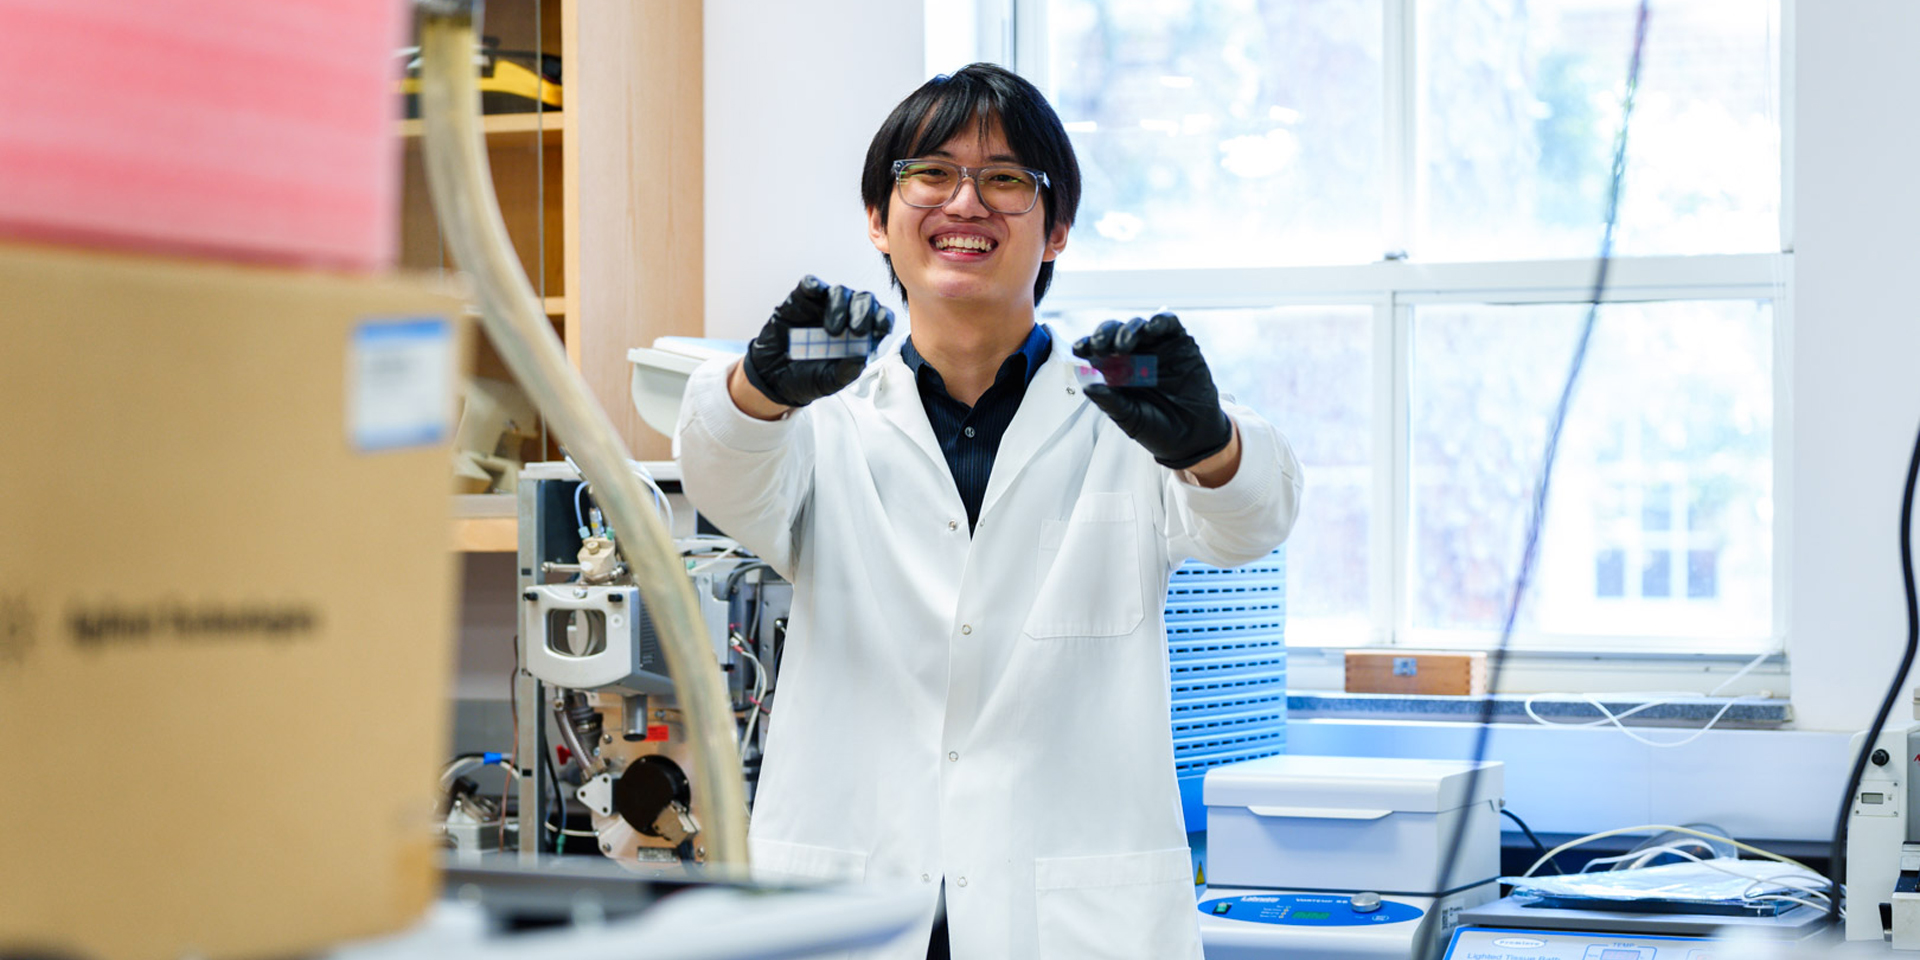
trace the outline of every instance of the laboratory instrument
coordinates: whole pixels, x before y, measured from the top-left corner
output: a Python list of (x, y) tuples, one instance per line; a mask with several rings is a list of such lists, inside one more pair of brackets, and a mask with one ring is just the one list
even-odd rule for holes
[(1753, 940), (1796, 942), (1823, 935), (1831, 928), (1824, 911), (1814, 906), (1792, 905), (1776, 914), (1766, 915), (1692, 912), (1678, 911), (1565, 909), (1530, 905), (1510, 896), (1464, 911), (1459, 919), (1461, 929), (1474, 928), (1530, 932), (1538, 937), (1544, 931), (1576, 937), (1603, 935), (1617, 937), (1652, 937), (1703, 942), (1738, 931)]
[(1736, 960), (1731, 955), (1717, 952), (1715, 942), (1693, 937), (1680, 938), (1634, 933), (1592, 933), (1542, 930), (1514, 930), (1463, 927), (1456, 930), (1444, 956), (1446, 960)]
[(1846, 940), (1877, 940), (1889, 937), (1895, 950), (1920, 950), (1920, 832), (1916, 825), (1916, 803), (1920, 803), (1920, 793), (1911, 788), (1920, 766), (1920, 726), (1910, 724), (1887, 727), (1869, 744), (1864, 733), (1855, 736), (1850, 747), (1854, 754), (1867, 750), (1867, 759), (1858, 788), (1853, 792), (1848, 819), (1844, 886), (1848, 910), (1845, 919)]
[[(668, 866), (707, 859), (689, 771), (693, 762), (685, 721), (648, 608), (613, 546), (620, 535), (606, 523), (591, 487), (568, 462), (531, 464), (518, 476), (519, 665), (513, 691), (517, 724), (517, 847), (524, 856), (565, 847), (569, 819), (555, 794), (584, 803), (589, 831), (601, 855), (632, 868)], [(736, 712), (736, 731), (748, 782), (756, 780), (791, 598), (791, 587), (756, 558), (736, 551), (687, 561), (708, 633), (706, 647), (721, 669)], [(674, 487), (678, 478), (672, 464), (635, 465), (656, 486)]]
[[(1501, 763), (1347, 757), (1275, 756), (1217, 767), (1207, 773), (1208, 885), (1198, 900), (1203, 943), (1209, 960), (1428, 960), (1437, 957), (1462, 910), (1496, 899), (1499, 870), (1499, 832), (1503, 769)], [(1447, 838), (1456, 829), (1464, 831), (1462, 854), (1448, 877), (1439, 876)]]

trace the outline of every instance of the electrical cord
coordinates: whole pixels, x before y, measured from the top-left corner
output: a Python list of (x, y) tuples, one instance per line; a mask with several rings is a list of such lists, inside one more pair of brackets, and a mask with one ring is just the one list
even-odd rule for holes
[[(1913, 511), (1917, 478), (1920, 474), (1920, 435), (1917, 435), (1909, 462), (1902, 499), (1899, 536), (1908, 629), (1905, 647), (1899, 664), (1852, 766), (1836, 819), (1829, 860), (1830, 870), (1829, 881), (1839, 890), (1845, 878), (1847, 829), (1854, 798), (1860, 786), (1865, 766), (1886, 723), (1905, 686), (1906, 678), (1920, 649), (1920, 600), (1916, 596), (1912, 541)], [(1829, 910), (1829, 915), (1838, 919), (1842, 914), (1837, 897)]]
[(754, 690), (749, 699), (749, 716), (744, 728), (740, 743), (741, 752), (744, 757), (748, 747), (752, 742), (758, 719), (763, 708), (761, 702), (766, 693), (767, 674), (763, 664), (738, 638), (733, 638), (733, 648), (751, 663), (755, 671)]
[(1588, 835), (1557, 846), (1530, 866), (1521, 876), (1530, 877), (1553, 857), (1567, 850), (1601, 839), (1647, 831), (1667, 831), (1729, 844), (1735, 848), (1764, 858), (1794, 866), (1810, 875), (1819, 876), (1819, 872), (1799, 861), (1717, 834), (1713, 834), (1687, 827), (1659, 824), (1648, 824), (1636, 826), (1619, 828)]
[[(1547, 849), (1542, 842), (1524, 820), (1503, 806), (1500, 811), (1502, 815), (1510, 819), (1518, 826), (1525, 836), (1532, 844), (1537, 852), (1544, 857), (1547, 853)], [(1556, 873), (1564, 873), (1557, 863), (1549, 862)]]
[[(1736, 868), (1738, 864), (1754, 862), (1720, 855), (1701, 857), (1688, 852), (1682, 846), (1674, 845), (1633, 852), (1619, 857), (1597, 858), (1585, 864), (1579, 873), (1587, 874), (1596, 866), (1638, 857), (1644, 860), (1664, 854), (1671, 854), (1714, 871), (1750, 881), (1739, 898), (1748, 903), (1787, 901), (1809, 906), (1821, 911), (1827, 910), (1830, 899), (1827, 879), (1813, 872), (1759, 876)], [(1768, 886), (1781, 887), (1813, 899), (1807, 900), (1779, 890), (1769, 890)], [(1636, 862), (1631, 869), (1642, 867), (1644, 863)]]
[(655, 501), (656, 508), (663, 516), (669, 536), (675, 525), (675, 514), (666, 494), (653, 477), (648, 469), (639, 461), (629, 460), (629, 464), (635, 475), (651, 492)]
[(589, 536), (591, 532), (588, 526), (583, 505), (583, 497), (589, 485), (585, 481), (581, 481), (574, 487), (574, 508), (579, 536), (584, 540)]
[[(1752, 695), (1730, 698), (1705, 725), (1679, 740), (1658, 740), (1647, 738), (1626, 727), (1621, 721), (1644, 711), (1696, 696), (1690, 692), (1657, 691), (1610, 695), (1616, 698), (1645, 698), (1643, 702), (1616, 715), (1599, 697), (1589, 693), (1537, 693), (1528, 696), (1522, 705), (1528, 717), (1539, 725), (1581, 728), (1611, 725), (1629, 738), (1650, 747), (1671, 748), (1690, 744), (1714, 728), (1735, 705), (1752, 702), (1766, 702), (1772, 698), (1768, 695)], [(1544, 718), (1535, 711), (1535, 703), (1543, 699), (1568, 700), (1587, 703), (1602, 715), (1598, 720), (1557, 721)], [(1768, 651), (1760, 654), (1703, 696), (1707, 698), (1715, 697), (1775, 655), (1777, 651)]]
[(730, 600), (738, 590), (740, 581), (748, 574), (760, 570), (770, 570), (772, 566), (764, 561), (756, 561), (740, 564), (731, 571), (723, 582), (715, 586), (714, 600)]
[[(1649, 0), (1640, 0), (1620, 122), (1614, 146), (1604, 229), (1589, 304), (1551, 423), (1527, 524), (1524, 549), (1497, 646), (1493, 652), (1473, 750), (1473, 763), (1465, 785), (1467, 798), (1476, 796), (1488, 747), (1507, 652), (1536, 558), (1559, 441), (1584, 362), (1606, 285), (1618, 217), (1630, 121), (1640, 73), (1649, 13)], [(1434, 887), (1435, 891), (1446, 889), (1458, 864), (1467, 829), (1467, 819), (1463, 817), (1450, 834)]]
[[(512, 722), (512, 738), (513, 750), (508, 754), (517, 769), (518, 765), (519, 723), (517, 685), (523, 666), (518, 635), (517, 631), (510, 641), (514, 659), (514, 664), (508, 675), (507, 696)], [(502, 806), (502, 822), (499, 829), (496, 849), (505, 851), (505, 819), (506, 801), (503, 795)]]
[[(1580, 873), (1590, 873), (1597, 867), (1606, 866), (1610, 872), (1626, 869), (1639, 869), (1653, 865), (1653, 861), (1664, 855), (1672, 855), (1697, 861), (1702, 859), (1687, 852), (1688, 846), (1680, 844), (1672, 844), (1636, 849), (1620, 856), (1593, 858), (1581, 867)], [(1708, 848), (1710, 854), (1715, 852), (1703, 842), (1697, 842)]]

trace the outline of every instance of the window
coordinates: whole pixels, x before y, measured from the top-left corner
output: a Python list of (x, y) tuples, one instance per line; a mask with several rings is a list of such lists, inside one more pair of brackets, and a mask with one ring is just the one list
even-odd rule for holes
[[(1587, 307), (1634, 24), (1633, 0), (1572, 0), (1490, 5), (1459, 0), (1016, 0), (1017, 67), (1048, 91), (1074, 139), (1087, 177), (1082, 210), (1042, 315), (1062, 336), (1079, 336), (1100, 322), (1174, 309), (1196, 334), (1224, 391), (1265, 414), (1291, 438), (1308, 474), (1308, 497), (1290, 549), (1290, 644), (1484, 647), (1498, 636), (1549, 423)], [(1611, 278), (1562, 442), (1535, 577), (1513, 641), (1517, 650), (1744, 653), (1777, 646), (1775, 339), (1786, 315), (1777, 1), (1665, 0), (1650, 25), (1635, 106)]]

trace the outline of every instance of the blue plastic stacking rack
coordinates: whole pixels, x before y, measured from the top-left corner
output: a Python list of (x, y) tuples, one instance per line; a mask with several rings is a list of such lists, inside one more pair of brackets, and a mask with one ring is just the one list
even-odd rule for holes
[(1286, 736), (1285, 604), (1286, 590), (1284, 547), (1262, 559), (1228, 571), (1190, 560), (1172, 573), (1165, 610), (1170, 665), (1172, 724), (1176, 766), (1187, 831), (1204, 830), (1207, 812), (1201, 794), (1205, 772), (1213, 766), (1285, 753)]

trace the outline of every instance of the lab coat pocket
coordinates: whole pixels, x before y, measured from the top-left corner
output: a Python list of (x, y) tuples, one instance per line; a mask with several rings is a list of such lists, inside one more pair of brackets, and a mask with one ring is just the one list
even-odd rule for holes
[(1132, 494), (1121, 492), (1083, 494), (1068, 521), (1044, 520), (1041, 525), (1035, 573), (1041, 582), (1027, 622), (1026, 633), (1035, 639), (1114, 636), (1132, 633), (1144, 617), (1140, 580), (1140, 550)]
[(1190, 855), (1184, 847), (1108, 856), (1038, 859), (1035, 864), (1039, 957), (1085, 960), (1096, 958), (1152, 958), (1156, 960), (1197, 960), (1200, 956)]
[(860, 881), (865, 879), (867, 855), (861, 852), (749, 837), (749, 852), (754, 880), (770, 882), (801, 880)]

